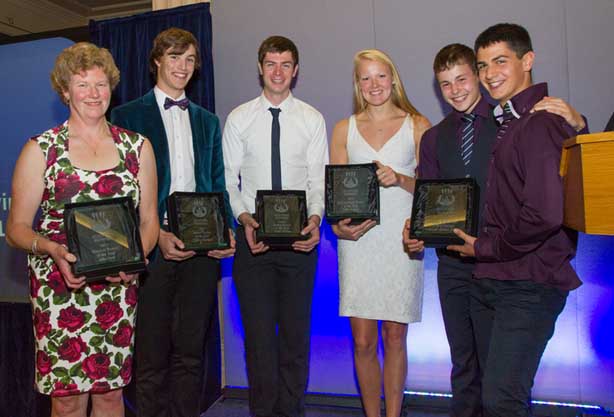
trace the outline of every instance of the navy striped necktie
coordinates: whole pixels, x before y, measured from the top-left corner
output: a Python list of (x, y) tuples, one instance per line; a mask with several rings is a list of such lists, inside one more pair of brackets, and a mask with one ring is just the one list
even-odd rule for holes
[(475, 128), (474, 124), (476, 117), (476, 115), (472, 113), (468, 113), (461, 116), (463, 123), (461, 134), (461, 157), (466, 168), (469, 165), (473, 151), (473, 145)]

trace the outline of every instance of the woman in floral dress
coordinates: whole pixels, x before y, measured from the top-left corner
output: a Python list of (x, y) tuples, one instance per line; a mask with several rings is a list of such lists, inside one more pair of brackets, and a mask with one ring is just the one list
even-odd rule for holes
[[(85, 416), (89, 397), (92, 401), (92, 416), (123, 416), (122, 387), (130, 381), (136, 302), (136, 274), (121, 273), (101, 284), (86, 284), (85, 278), (72, 275), (70, 264), (77, 258), (67, 250), (63, 221), (63, 210), (66, 203), (82, 202), (130, 195), (138, 208), (142, 245), (147, 254), (154, 247), (159, 231), (156, 207), (156, 186), (155, 161), (150, 143), (142, 136), (108, 124), (105, 117), (112, 91), (119, 81), (119, 73), (108, 50), (86, 43), (78, 43), (62, 51), (58, 57), (51, 75), (52, 85), (70, 109), (69, 119), (61, 125), (32, 138), (25, 145), (15, 167), (12, 186), (12, 205), (7, 225), (7, 240), (10, 245), (30, 252), (28, 259), (36, 354), (35, 385), (40, 392), (51, 396), (52, 417)], [(36, 227), (31, 227), (40, 206), (41, 215)]]

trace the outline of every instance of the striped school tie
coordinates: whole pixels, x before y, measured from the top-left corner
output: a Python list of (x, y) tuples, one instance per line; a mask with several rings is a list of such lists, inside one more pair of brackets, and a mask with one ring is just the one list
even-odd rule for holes
[(464, 114), (461, 118), (464, 124), (463, 123), (461, 134), (461, 157), (465, 166), (468, 166), (471, 160), (471, 156), (473, 151), (473, 142), (475, 129), (474, 124), (476, 118), (476, 114), (470, 113), (468, 114)]
[(497, 116), (497, 121), (499, 125), (497, 132), (497, 140), (502, 138), (506, 131), (511, 120), (516, 119), (512, 112), (511, 107), (508, 100), (503, 107), (503, 112), (498, 118)]

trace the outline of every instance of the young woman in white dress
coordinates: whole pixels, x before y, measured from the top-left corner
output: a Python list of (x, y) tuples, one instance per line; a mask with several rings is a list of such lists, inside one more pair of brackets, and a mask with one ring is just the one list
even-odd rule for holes
[(377, 354), (379, 321), (381, 325), (384, 351), (383, 380), (387, 417), (399, 417), (401, 409), (404, 385), (407, 373), (407, 359), (406, 342), (408, 323), (421, 321), (423, 285), (422, 260), (410, 257), (403, 248), (402, 235), (404, 220), (410, 215), (418, 150), (421, 136), (430, 126), (429, 121), (416, 110), (409, 101), (394, 64), (386, 54), (378, 50), (371, 49), (358, 52), (354, 58), (354, 113), (350, 118), (342, 120), (335, 126), (330, 147), (331, 164), (346, 164), (374, 162), (378, 165), (377, 175), (380, 185), (380, 225), (369, 219), (357, 225), (350, 225), (351, 218), (342, 220), (331, 227), (338, 238), (340, 293), (340, 315), (350, 317), (354, 348), (354, 362), (366, 417), (380, 417), (382, 372)]

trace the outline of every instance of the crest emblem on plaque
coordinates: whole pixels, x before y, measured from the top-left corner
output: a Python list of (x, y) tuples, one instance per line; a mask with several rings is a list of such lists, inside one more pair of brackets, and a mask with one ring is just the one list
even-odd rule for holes
[(350, 189), (355, 188), (358, 186), (359, 182), (358, 178), (352, 175), (347, 175), (343, 180), (343, 186), (346, 188)]
[(94, 219), (94, 223), (92, 226), (92, 230), (99, 233), (109, 230), (111, 227), (111, 221), (107, 217), (106, 213), (103, 212), (91, 213), (93, 221)]
[(208, 213), (207, 207), (206, 206), (203, 201), (197, 201), (196, 203), (195, 201), (192, 211), (192, 213), (195, 217), (200, 218), (205, 217)]
[(455, 197), (453, 191), (451, 187), (443, 187), (440, 192), (440, 194), (437, 198), (437, 204), (441, 206), (447, 207), (452, 206), (455, 202)]
[(279, 201), (276, 201), (273, 207), (276, 213), (284, 213), (288, 212), (289, 208), (287, 202), (282, 200), (277, 200)]

